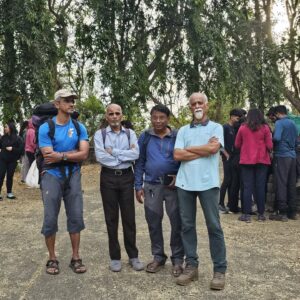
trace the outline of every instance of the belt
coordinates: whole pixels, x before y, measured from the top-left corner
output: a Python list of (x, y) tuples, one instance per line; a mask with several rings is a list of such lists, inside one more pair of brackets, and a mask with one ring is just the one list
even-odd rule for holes
[(102, 167), (102, 172), (105, 173), (114, 175), (118, 176), (122, 176), (123, 174), (127, 174), (131, 172), (132, 172), (132, 167), (131, 167), (124, 169), (111, 169), (106, 167)]

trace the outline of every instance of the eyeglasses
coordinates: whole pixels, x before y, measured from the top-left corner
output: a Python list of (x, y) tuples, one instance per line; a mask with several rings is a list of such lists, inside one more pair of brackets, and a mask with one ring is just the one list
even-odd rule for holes
[(113, 115), (119, 116), (122, 114), (119, 112), (114, 112), (116, 113), (111, 112), (107, 114), (110, 116), (114, 116)]

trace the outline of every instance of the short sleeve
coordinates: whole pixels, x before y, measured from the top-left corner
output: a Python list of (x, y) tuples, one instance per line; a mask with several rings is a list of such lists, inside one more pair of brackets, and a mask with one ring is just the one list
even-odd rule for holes
[(220, 145), (224, 147), (224, 141), (223, 126), (219, 125), (221, 124), (216, 124), (216, 125), (213, 131), (213, 137), (214, 135), (217, 139), (218, 137), (219, 143), (222, 144)]
[(80, 130), (80, 136), (79, 140), (82, 141), (84, 140), (87, 141), (89, 140), (87, 131), (84, 125), (80, 123), (79, 122)]
[(181, 127), (178, 132), (177, 135), (175, 143), (174, 149), (183, 149), (185, 148), (184, 137), (184, 127)]
[(49, 136), (49, 128), (48, 123), (44, 123), (39, 127), (38, 138), (39, 147), (41, 148), (46, 147), (53, 147), (53, 145), (50, 137)]

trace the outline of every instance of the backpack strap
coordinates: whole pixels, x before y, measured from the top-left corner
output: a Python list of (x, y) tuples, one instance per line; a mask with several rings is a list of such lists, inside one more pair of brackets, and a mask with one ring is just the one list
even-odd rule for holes
[(101, 131), (103, 141), (103, 145), (105, 149), (105, 145), (106, 133), (106, 128), (102, 128)]
[(145, 130), (147, 131), (144, 131), (144, 138), (142, 142), (142, 148), (140, 149), (141, 153), (145, 160), (146, 158), (146, 153), (148, 144), (151, 138), (151, 133), (150, 135), (149, 130)]
[(76, 149), (79, 149), (80, 139), (81, 129), (80, 131), (80, 126), (77, 120), (76, 120), (72, 118), (72, 120), (71, 118), (73, 124), (75, 128), (77, 133), (78, 139), (76, 146)]
[(46, 121), (49, 127), (48, 137), (49, 136), (51, 140), (52, 142), (55, 138), (54, 139), (55, 133), (55, 123), (52, 118), (50, 118)]
[(127, 128), (125, 128), (125, 132), (127, 136), (129, 145), (129, 150), (130, 148), (130, 130)]
[[(101, 128), (101, 132), (103, 141), (103, 145), (105, 148), (106, 133), (106, 128)], [(129, 146), (130, 149), (130, 130), (127, 128), (125, 128), (125, 132), (127, 136), (128, 140)]]

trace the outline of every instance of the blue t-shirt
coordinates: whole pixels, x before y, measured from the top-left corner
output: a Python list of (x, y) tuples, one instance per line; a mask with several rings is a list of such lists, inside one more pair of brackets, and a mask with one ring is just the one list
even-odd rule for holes
[(274, 146), (274, 156), (277, 157), (287, 157), (296, 158), (296, 154), (297, 140), (298, 133), (297, 128), (294, 122), (286, 117), (280, 119), (275, 122), (275, 127), (273, 136)]
[[(76, 129), (71, 119), (70, 119), (68, 123), (61, 125), (56, 124), (56, 117), (54, 117), (53, 120), (55, 124), (55, 133), (54, 138), (52, 141), (48, 134), (49, 132), (49, 127), (48, 123), (44, 123), (44, 124), (40, 126), (38, 139), (39, 141), (39, 148), (48, 147), (53, 147), (54, 152), (66, 152), (70, 151), (75, 150), (78, 142), (78, 137)], [(88, 141), (88, 135), (85, 126), (78, 122), (80, 129), (80, 134), (79, 141), (84, 141), (82, 140)], [(63, 177), (59, 168), (57, 167), (52, 169), (51, 169), (45, 171), (57, 177)], [(75, 164), (73, 170), (74, 171), (79, 169), (79, 164)], [(66, 167), (66, 174), (68, 174), (68, 167)]]
[[(219, 178), (219, 152), (207, 157), (203, 157), (189, 161), (182, 161), (176, 179), (176, 186), (184, 190), (191, 191), (204, 191), (212, 188), (219, 187), (220, 183)], [(221, 125), (210, 120), (205, 126), (200, 124), (198, 125), (188, 125), (181, 127), (178, 133), (174, 149), (183, 149), (189, 146), (200, 146), (208, 143), (209, 139), (213, 137), (217, 138), (222, 146), (224, 145), (223, 128)]]

